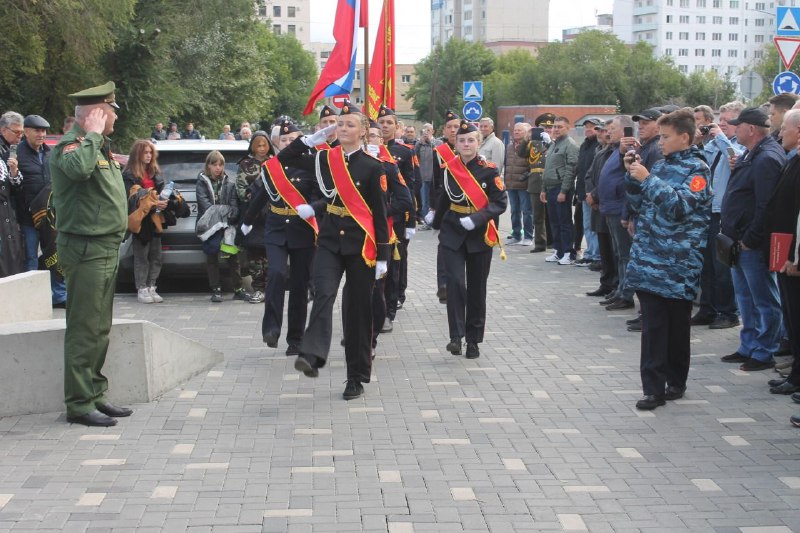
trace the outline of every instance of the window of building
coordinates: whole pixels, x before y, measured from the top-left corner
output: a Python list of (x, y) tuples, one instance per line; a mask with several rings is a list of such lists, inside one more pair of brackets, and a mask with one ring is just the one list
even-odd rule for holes
[(689, 6), (689, 0), (680, 0), (680, 7), (683, 8), (688, 8)]
[(698, 57), (704, 57), (705, 55), (705, 49), (699, 48), (697, 49), (695, 49), (695, 56)]
[(714, 41), (718, 41), (722, 40), (722, 33), (712, 33), (712, 40)]
[(704, 70), (704, 66), (702, 65), (695, 65), (694, 70), (696, 72), (703, 72)]
[(766, 3), (764, 2), (755, 2), (755, 7), (753, 8), (757, 11), (765, 11), (766, 9)]
[(711, 54), (712, 57), (721, 57), (721, 49), (712, 49)]
[(687, 15), (681, 15), (679, 19), (679, 22), (682, 24), (688, 24), (689, 22), (690, 17)]
[(667, 0), (667, 5), (668, 7), (672, 7), (673, 5), (673, 0)]
[(294, 6), (288, 6), (287, 9), (287, 17), (296, 17), (296, 7)]
[(701, 8), (705, 8), (706, 6), (706, 0), (697, 0), (696, 3), (696, 7)]
[(695, 39), (698, 40), (705, 40), (705, 33), (703, 32), (697, 32), (696, 35)]
[(687, 32), (680, 32), (679, 35), (679, 40), (688, 40), (689, 38), (689, 33)]
[(729, 24), (732, 25), (737, 25), (739, 24), (739, 20), (738, 17), (730, 17), (729, 20)]
[(672, 23), (673, 21), (673, 16), (671, 15), (666, 15), (666, 23)]
[(678, 68), (679, 68), (679, 72), (684, 73), (684, 74), (688, 72), (688, 66), (686, 65), (679, 65)]
[(763, 18), (759, 18), (754, 20), (754, 25), (758, 27), (761, 27), (765, 26), (765, 21)]
[(730, 0), (730, 8), (734, 9), (739, 8), (739, 4), (740, 4), (739, 0)]
[(277, 5), (273, 6), (273, 17), (281, 17), (281, 6)]
[(275, 24), (272, 26), (273, 32), (273, 33), (277, 35), (281, 35), (281, 25), (279, 24)]
[(465, 11), (464, 14), (464, 19), (465, 21), (469, 21), (472, 20), (472, 11)]
[(288, 25), (287, 28), (287, 33), (290, 34), (295, 34), (296, 32), (296, 26), (294, 25)]
[(729, 36), (729, 41), (738, 41), (738, 33), (730, 33)]
[(705, 24), (706, 22), (706, 17), (704, 16), (697, 16), (696, 19), (697, 23), (700, 24)]
[(723, 17), (719, 16), (714, 16), (712, 20), (712, 23), (716, 25), (718, 24), (722, 24), (723, 22)]
[(673, 38), (673, 32), (666, 32), (665, 37), (666, 40), (672, 40)]
[(320, 56), (322, 58), (329, 58), (330, 54), (330, 51), (321, 51)]
[(765, 36), (760, 34), (754, 36), (754, 42), (757, 43), (761, 43), (765, 42), (764, 37), (765, 39)]
[(410, 84), (411, 82), (411, 75), (409, 74), (404, 74), (402, 75), (401, 76), (401, 82)]
[(678, 56), (683, 57), (685, 57), (689, 55), (688, 53), (688, 49), (686, 48), (680, 48), (678, 52)]
[(653, 38), (653, 33), (651, 32), (647, 32), (646, 35), (646, 39), (648, 40), (652, 40)]
[(712, 7), (715, 8), (721, 8), (722, 6), (722, 0), (713, 0), (712, 3)]
[(729, 49), (728, 52), (728, 57), (734, 58), (738, 56), (738, 51), (735, 49)]
[(665, 48), (664, 54), (667, 56), (672, 56), (672, 50), (671, 48), (667, 48), (666, 50)]
[(763, 51), (761, 50), (757, 50), (755, 51), (754, 52), (754, 59), (762, 59), (763, 57)]
[(265, 6), (259, 6), (258, 11), (259, 16), (262, 17), (266, 17), (267, 15), (267, 7)]

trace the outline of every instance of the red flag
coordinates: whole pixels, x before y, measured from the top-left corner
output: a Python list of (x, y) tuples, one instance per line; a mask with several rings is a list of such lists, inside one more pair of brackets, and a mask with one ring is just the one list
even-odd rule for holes
[(372, 61), (370, 66), (367, 103), (369, 115), (373, 119), (377, 118), (378, 110), (381, 104), (393, 109), (395, 108), (395, 79), (394, 0), (384, 0)]
[(359, 23), (359, 27), (367, 28), (369, 24), (368, 11), (368, 0), (361, 0), (360, 12)]
[(338, 0), (337, 8), (334, 23), (334, 38), (336, 43), (316, 84), (313, 89), (303, 113), (305, 116), (312, 112), (317, 101), (321, 98), (351, 93), (355, 73), (356, 55), (358, 41), (357, 37), (359, 17), (363, 12), (360, 8), (361, 0)]

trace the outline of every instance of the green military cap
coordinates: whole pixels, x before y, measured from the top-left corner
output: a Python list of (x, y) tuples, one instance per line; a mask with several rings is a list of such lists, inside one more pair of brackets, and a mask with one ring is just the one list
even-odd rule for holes
[(102, 85), (90, 88), (68, 95), (68, 97), (74, 99), (77, 105), (88, 105), (102, 103), (106, 103), (117, 109), (119, 108), (115, 101), (115, 85), (112, 80)]

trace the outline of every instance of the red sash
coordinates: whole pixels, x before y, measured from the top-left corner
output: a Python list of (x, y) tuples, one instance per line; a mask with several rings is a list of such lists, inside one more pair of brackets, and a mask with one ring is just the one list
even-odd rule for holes
[(456, 157), (455, 153), (448, 143), (444, 142), (434, 148), (434, 149), (440, 157), (442, 162), (441, 167), (444, 168), (447, 162)]
[(315, 149), (319, 151), (322, 151), (331, 149), (331, 147), (327, 142), (323, 142), (318, 145), (315, 146)]
[[(487, 207), (489, 202), (488, 196), (477, 180), (467, 168), (460, 157), (454, 157), (444, 162), (446, 167), (475, 209), (479, 210)], [(498, 232), (494, 220), (490, 220), (487, 226), (484, 238), (485, 243), (491, 247), (498, 245), (499, 241)]]
[(395, 159), (388, 150), (387, 146), (382, 144), (378, 145), (379, 149), (378, 159), (384, 162), (392, 163), (393, 164), (397, 164)]
[[(266, 161), (264, 165), (277, 191), (281, 196), (285, 203), (291, 206), (296, 212), (299, 205), (308, 203), (302, 195), (291, 182), (285, 172), (284, 168), (276, 156)], [(305, 220), (313, 230), (316, 236), (319, 232), (318, 224), (314, 215)]]
[(355, 185), (344, 158), (344, 151), (340, 145), (327, 151), (326, 155), (335, 187), (349, 213), (366, 234), (362, 251), (362, 256), (368, 266), (375, 267), (377, 259), (377, 248), (373, 217), (371, 210)]

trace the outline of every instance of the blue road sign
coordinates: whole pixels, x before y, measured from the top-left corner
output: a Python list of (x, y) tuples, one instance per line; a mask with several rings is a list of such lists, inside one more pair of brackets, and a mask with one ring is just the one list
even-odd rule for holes
[(463, 101), (482, 101), (483, 97), (483, 81), (467, 81), (463, 83)]
[(777, 7), (777, 14), (776, 19), (777, 21), (776, 36), (800, 36), (800, 7)]
[(482, 106), (477, 102), (467, 102), (463, 108), (463, 115), (465, 119), (472, 122), (476, 121), (480, 119), (482, 115)]
[(800, 77), (792, 71), (786, 71), (779, 74), (774, 78), (773, 85), (773, 90), (774, 94), (789, 93), (800, 94)]

